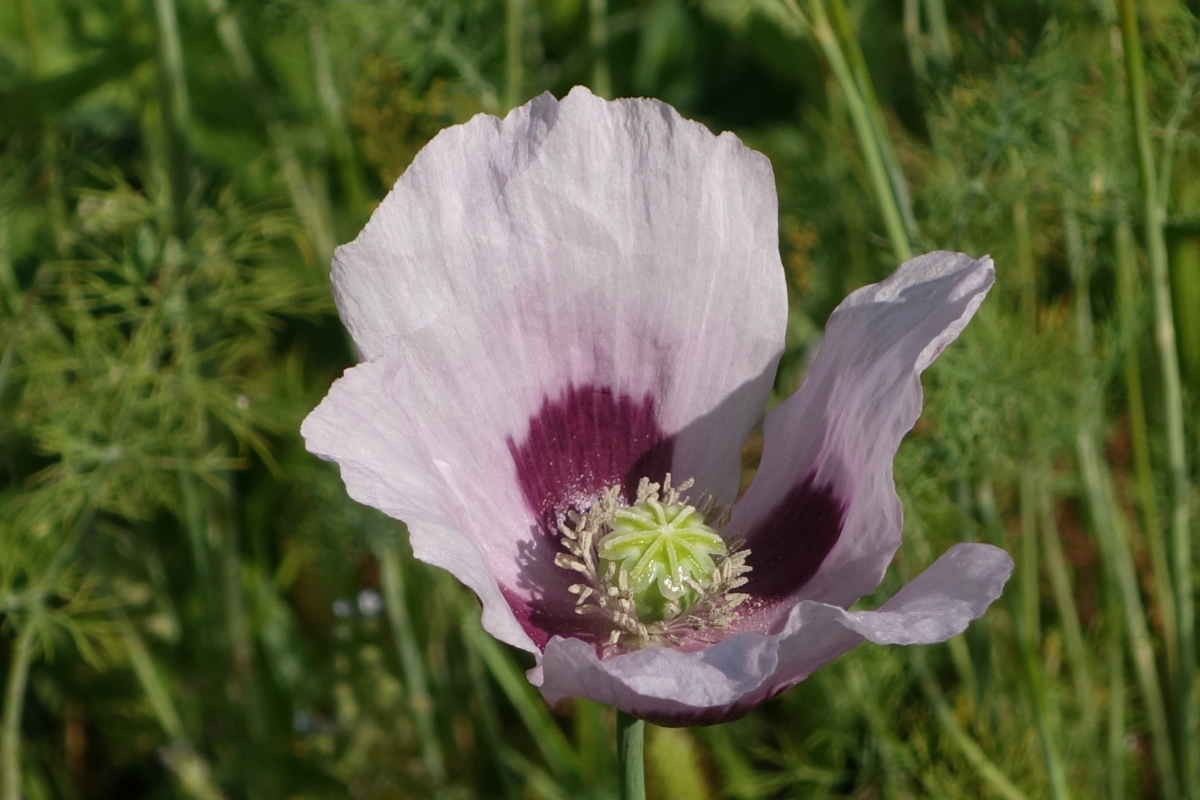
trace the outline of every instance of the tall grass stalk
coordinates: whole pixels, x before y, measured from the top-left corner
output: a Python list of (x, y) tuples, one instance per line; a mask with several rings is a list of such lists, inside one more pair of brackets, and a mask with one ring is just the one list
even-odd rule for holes
[(343, 105), (334, 76), (325, 24), (320, 20), (314, 20), (309, 27), (309, 50), (317, 96), (321, 106), (325, 130), (338, 167), (338, 173), (351, 213), (352, 220), (356, 225), (366, 217), (370, 202), (353, 142), (347, 128)]
[(893, 734), (884, 710), (879, 706), (878, 694), (871, 689), (860, 665), (856, 661), (847, 667), (847, 680), (850, 689), (859, 700), (873, 738), (873, 744), (879, 755), (882, 768), (885, 791), (887, 797), (901, 797), (907, 790), (905, 775), (917, 772), (915, 765), (906, 745)]
[(899, 204), (881, 154), (881, 148), (877, 139), (878, 132), (838, 38), (832, 27), (824, 4), (827, 0), (810, 0), (807, 4), (808, 14), (802, 11), (795, 0), (784, 0), (786, 6), (803, 28), (810, 30), (833, 73), (848, 110), (868, 173), (877, 206), (882, 216), (895, 260), (899, 263), (911, 259), (912, 253), (907, 232), (903, 223)]
[(21, 739), (21, 727), (27, 683), (40, 621), (40, 606), (34, 606), (21, 626), (11, 653), (5, 693), (5, 701), (2, 727), (0, 731), (0, 763), (2, 800), (22, 800)]
[(856, 87), (869, 114), (874, 142), (878, 148), (885, 167), (894, 199), (906, 231), (907, 241), (911, 243), (920, 240), (920, 232), (912, 207), (911, 194), (891, 137), (888, 132), (884, 113), (873, 86), (859, 39), (843, 0), (828, 0), (830, 18), (855, 79)]
[(1137, 262), (1133, 231), (1123, 199), (1118, 197), (1116, 202), (1114, 232), (1114, 259), (1120, 336), (1124, 344), (1123, 370), (1134, 472), (1134, 484), (1144, 537), (1149, 555), (1154, 582), (1154, 594), (1163, 636), (1162, 643), (1168, 674), (1177, 674), (1178, 658), (1176, 652), (1178, 640), (1175, 595), (1159, 512), (1158, 499), (1151, 460), (1137, 334), (1142, 328), (1138, 285)]
[(505, 26), (506, 30), (505, 51), (505, 108), (510, 109), (519, 105), (524, 94), (524, 29), (525, 23), (524, 6), (525, 0), (505, 0)]
[[(1022, 555), (1019, 566), (1021, 578), (1019, 592), (1007, 591), (1004, 595), (1013, 622), (1032, 713), (1041, 749), (1050, 796), (1057, 800), (1069, 800), (1070, 794), (1062, 761), (1056, 728), (1048, 707), (1035, 624), (1029, 617), (1030, 610), (1029, 595), (1038, 593), (1036, 548), (1029, 545), (1031, 541), (1036, 543), (1037, 535), (1031, 515), (1034, 503), (1031, 475), (1027, 473), (1021, 476), (1018, 494), (1020, 507)], [(980, 482), (978, 495), (979, 509), (993, 543), (1003, 543), (1003, 523), (996, 505), (994, 489), (990, 478)], [(1037, 606), (1031, 608), (1036, 615)]]
[(159, 89), (159, 112), (165, 141), (173, 224), (176, 234), (186, 237), (190, 222), (187, 207), (189, 188), (185, 135), (188, 125), (189, 109), (188, 93), (178, 21), (174, 0), (154, 0), (156, 16), (157, 62)]
[(434, 784), (439, 785), (445, 781), (446, 773), (441, 744), (437, 729), (434, 705), (429, 692), (421, 649), (412, 625), (405, 593), (405, 581), (400, 553), (394, 545), (387, 543), (377, 548), (381, 584), (386, 612), (404, 676), (410, 707), (417, 727), (423, 761)]
[[(508, 761), (509, 745), (502, 728), (492, 687), (488, 680), (487, 673), (478, 652), (468, 644), (465, 648), (467, 661), (467, 667), (472, 689), (479, 702), (478, 722), (486, 752), (492, 760), (500, 782), (501, 795), (506, 798), (515, 798), (519, 796)], [(464, 610), (459, 630), (465, 643), (468, 639), (470, 626), (478, 623), (472, 621), (472, 615), (478, 614), (478, 609), (470, 602)]]
[(1082, 723), (1081, 731), (1086, 743), (1096, 742), (1099, 725), (1096, 694), (1089, 651), (1084, 636), (1071, 581), (1054, 512), (1054, 496), (1047, 484), (1051, 479), (1048, 468), (1043, 466), (1042, 471), (1045, 481), (1038, 491), (1039, 514), (1046, 568), (1059, 617), (1070, 674)]
[(946, 70), (950, 65), (952, 55), (950, 35), (950, 28), (947, 17), (944, 0), (924, 0), (929, 30), (931, 54), (940, 67)]
[(1120, 603), (1116, 592), (1110, 592), (1106, 602), (1106, 642), (1108, 666), (1108, 693), (1107, 704), (1108, 716), (1107, 757), (1106, 762), (1109, 794), (1110, 800), (1125, 800), (1125, 763), (1128, 752), (1125, 728), (1126, 689), (1125, 684), (1126, 676), (1122, 640), (1124, 635)]
[(542, 757), (553, 774), (561, 783), (578, 784), (581, 772), (575, 751), (551, 715), (544, 702), (499, 643), (484, 631), (476, 616), (472, 614), (464, 626), (468, 645), (476, 650), (489, 672), (531, 736)]
[[(1060, 117), (1052, 124), (1057, 168), (1066, 183), (1060, 202), (1060, 213), (1069, 272), (1073, 283), (1072, 297), (1083, 391), (1081, 412), (1087, 420), (1099, 412), (1099, 388), (1095, 380), (1094, 325), (1091, 301), (1091, 271), (1084, 245), (1084, 240), (1072, 178), (1075, 174), (1068, 133), (1064, 118), (1070, 113), (1068, 99), (1061, 89), (1056, 99)], [(1052, 476), (1048, 465), (1044, 465), (1038, 504), (1046, 555), (1047, 570), (1060, 615), (1064, 639), (1082, 722), (1082, 730), (1087, 747), (1097, 743), (1098, 721), (1089, 656), (1067, 570), (1053, 508), (1053, 497), (1049, 487)], [(1088, 766), (1094, 768), (1095, 762), (1089, 759)]]
[(1006, 800), (1029, 800), (1028, 796), (1018, 788), (1004, 772), (990, 759), (979, 745), (961, 725), (926, 662), (924, 651), (919, 648), (913, 648), (911, 656), (911, 662), (927, 701), (932, 705), (935, 716), (943, 731), (985, 784), (998, 796)]
[(1177, 673), (1173, 676), (1181, 776), (1186, 797), (1194, 797), (1200, 790), (1200, 715), (1195, 702), (1196, 655), (1192, 552), (1189, 513), (1190, 490), (1186, 454), (1182, 390), (1164, 232), (1165, 210), (1159, 196), (1152, 147), (1139, 25), (1134, 0), (1119, 0), (1118, 6), (1134, 140), (1136, 144), (1154, 314), (1155, 339), (1159, 353), (1169, 486), (1170, 551), (1176, 607), (1177, 643)]
[(903, 22), (907, 50), (911, 69), (922, 82), (929, 81), (929, 74), (927, 60), (923, 46), (921, 27), (921, 15), (920, 10), (921, 0), (904, 0), (903, 13)]
[(113, 614), (130, 664), (157, 720), (170, 741), (166, 761), (185, 795), (195, 800), (224, 800), (225, 795), (216, 783), (208, 762), (197, 753), (187, 733), (167, 685), (134, 624), (120, 612)]
[(1164, 800), (1175, 800), (1181, 796), (1165, 703), (1154, 658), (1154, 650), (1131, 553), (1123, 514), (1115, 500), (1111, 477), (1098, 453), (1093, 434), (1082, 429), (1077, 436), (1077, 454), (1093, 525), (1102, 556), (1108, 569), (1111, 582), (1120, 596), (1122, 615), (1151, 733), (1153, 754)]
[(601, 97), (612, 98), (612, 87), (608, 56), (609, 35), (608, 30), (608, 7), (607, 0), (588, 0), (589, 16), (589, 38), (593, 53), (592, 90)]

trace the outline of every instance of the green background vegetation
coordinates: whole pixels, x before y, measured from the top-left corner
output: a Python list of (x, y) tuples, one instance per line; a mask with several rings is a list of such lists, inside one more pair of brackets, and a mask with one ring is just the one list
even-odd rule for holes
[[(963, 635), (937, 648), (860, 648), (735, 724), (647, 733), (652, 798), (1200, 798), (1194, 603), (1200, 377), (1200, 42), (1196, 3), (1160, 0), (655, 0), (9, 0), (0, 14), (0, 798), (613, 798), (612, 710), (581, 701), (548, 709), (521, 674), (530, 663), (481, 632), (475, 600), (444, 573), (411, 560), (402, 527), (348, 500), (333, 468), (304, 452), (297, 426), (353, 356), (330, 300), (326, 273), (333, 245), (352, 238), (410, 158), (440, 127), (584, 82), (603, 95), (656, 95), (717, 130), (732, 129), (774, 162), (793, 313), (776, 397), (794, 390), (828, 313), (850, 289), (885, 276), (908, 253), (943, 247), (996, 257), (998, 284), (972, 326), (926, 375), (926, 413), (902, 446), (895, 470), (907, 512), (905, 543), (874, 605), (956, 540), (994, 541), (1011, 551), (1018, 566), (1003, 598)], [(760, 441), (745, 448), (750, 473)]]

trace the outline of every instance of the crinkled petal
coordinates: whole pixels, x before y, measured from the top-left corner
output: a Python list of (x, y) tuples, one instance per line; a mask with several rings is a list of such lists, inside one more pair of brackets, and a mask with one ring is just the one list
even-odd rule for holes
[(340, 401), (313, 412), (323, 430), (341, 430), (328, 416), (351, 413), (365, 426), (354, 446), (345, 434), (309, 440), (310, 449), (328, 459), (372, 466), (343, 471), (354, 496), (375, 496), (349, 484), (415, 486), (440, 505), (394, 497), (384, 511), (407, 522), (418, 557), (444, 565), (481, 593), (487, 623), (496, 594), (460, 576), (459, 555), (473, 546), (535, 645), (556, 633), (585, 635), (586, 625), (570, 606), (571, 573), (554, 565), (553, 522), (564, 509), (611, 484), (672, 471), (729, 500), (736, 486), (741, 442), (761, 411), (782, 344), (787, 298), (777, 249), (776, 204), (770, 164), (729, 134), (717, 137), (655, 100), (604, 101), (577, 89), (561, 102), (546, 94), (500, 120), (485, 115), (440, 133), (416, 158), (356, 241), (337, 250), (333, 278), (339, 310), (370, 370), (353, 384), (377, 381), (358, 406), (357, 388), (339, 392)]
[(409, 531), (415, 557), (450, 571), (482, 600), (484, 627), (500, 640), (535, 653), (537, 649), (506, 604), (482, 551), (469, 537), (462, 535), (461, 505), (418, 438), (420, 430), (391, 395), (384, 361), (364, 363), (350, 370), (332, 386), (326, 398), (305, 420), (301, 429), (309, 450), (324, 458), (337, 460), (346, 489), (353, 499), (398, 519), (413, 520), (417, 528)]
[(599, 660), (591, 647), (577, 640), (554, 638), (547, 644), (540, 669), (530, 673), (549, 703), (570, 696), (582, 696), (613, 705), (629, 713), (661, 725), (676, 726), (717, 723), (735, 719), (762, 702), (808, 677), (814, 670), (851, 649), (865, 639), (880, 644), (927, 644), (941, 642), (963, 631), (970, 621), (979, 617), (999, 595), (1012, 570), (1012, 561), (1003, 550), (986, 544), (958, 544), (876, 611), (850, 612), (838, 607), (806, 599), (792, 608), (779, 632), (770, 635), (747, 630), (697, 653), (655, 648)]
[(828, 322), (825, 339), (811, 370), (800, 389), (766, 418), (764, 454), (755, 480), (734, 510), (729, 529), (747, 538), (753, 572), (745, 590), (753, 596), (741, 623), (748, 629), (771, 630), (800, 600), (812, 600), (845, 608), (877, 587), (901, 539), (902, 515), (892, 476), (892, 460), (901, 439), (918, 417), (923, 399), (918, 375), (957, 337), (979, 306), (994, 280), (991, 258), (976, 259), (957, 253), (935, 252), (908, 261), (885, 281), (855, 291), (836, 309)]

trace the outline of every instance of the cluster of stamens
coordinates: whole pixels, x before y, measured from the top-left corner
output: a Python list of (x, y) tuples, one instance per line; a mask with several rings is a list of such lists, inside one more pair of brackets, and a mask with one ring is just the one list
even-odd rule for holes
[(749, 597), (734, 591), (746, 583), (748, 551), (740, 541), (725, 541), (717, 531), (728, 521), (730, 507), (717, 505), (707, 494), (693, 505), (682, 493), (693, 485), (691, 480), (672, 488), (669, 473), (661, 485), (642, 478), (633, 504), (624, 503), (620, 486), (608, 487), (585, 512), (569, 512), (559, 526), (565, 552), (557, 554), (556, 565), (580, 573), (584, 579), (568, 588), (576, 597), (576, 613), (601, 615), (611, 627), (604, 656), (651, 646), (681, 646), (687, 641), (713, 641), (705, 634), (729, 628), (738, 618), (737, 610)]

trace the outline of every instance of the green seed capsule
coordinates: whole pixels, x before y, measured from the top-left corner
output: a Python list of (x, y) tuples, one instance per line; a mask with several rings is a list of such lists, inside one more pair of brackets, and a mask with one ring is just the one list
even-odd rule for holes
[(668, 614), (668, 606), (673, 605), (676, 613), (686, 609), (697, 599), (696, 585), (702, 589), (711, 587), (715, 556), (724, 556), (727, 552), (726, 543), (693, 506), (682, 503), (665, 505), (653, 499), (644, 499), (629, 507), (619, 509), (609, 524), (610, 531), (597, 543), (597, 554), (605, 562), (618, 562), (618, 570), (626, 573), (638, 616), (644, 622), (663, 620)]

